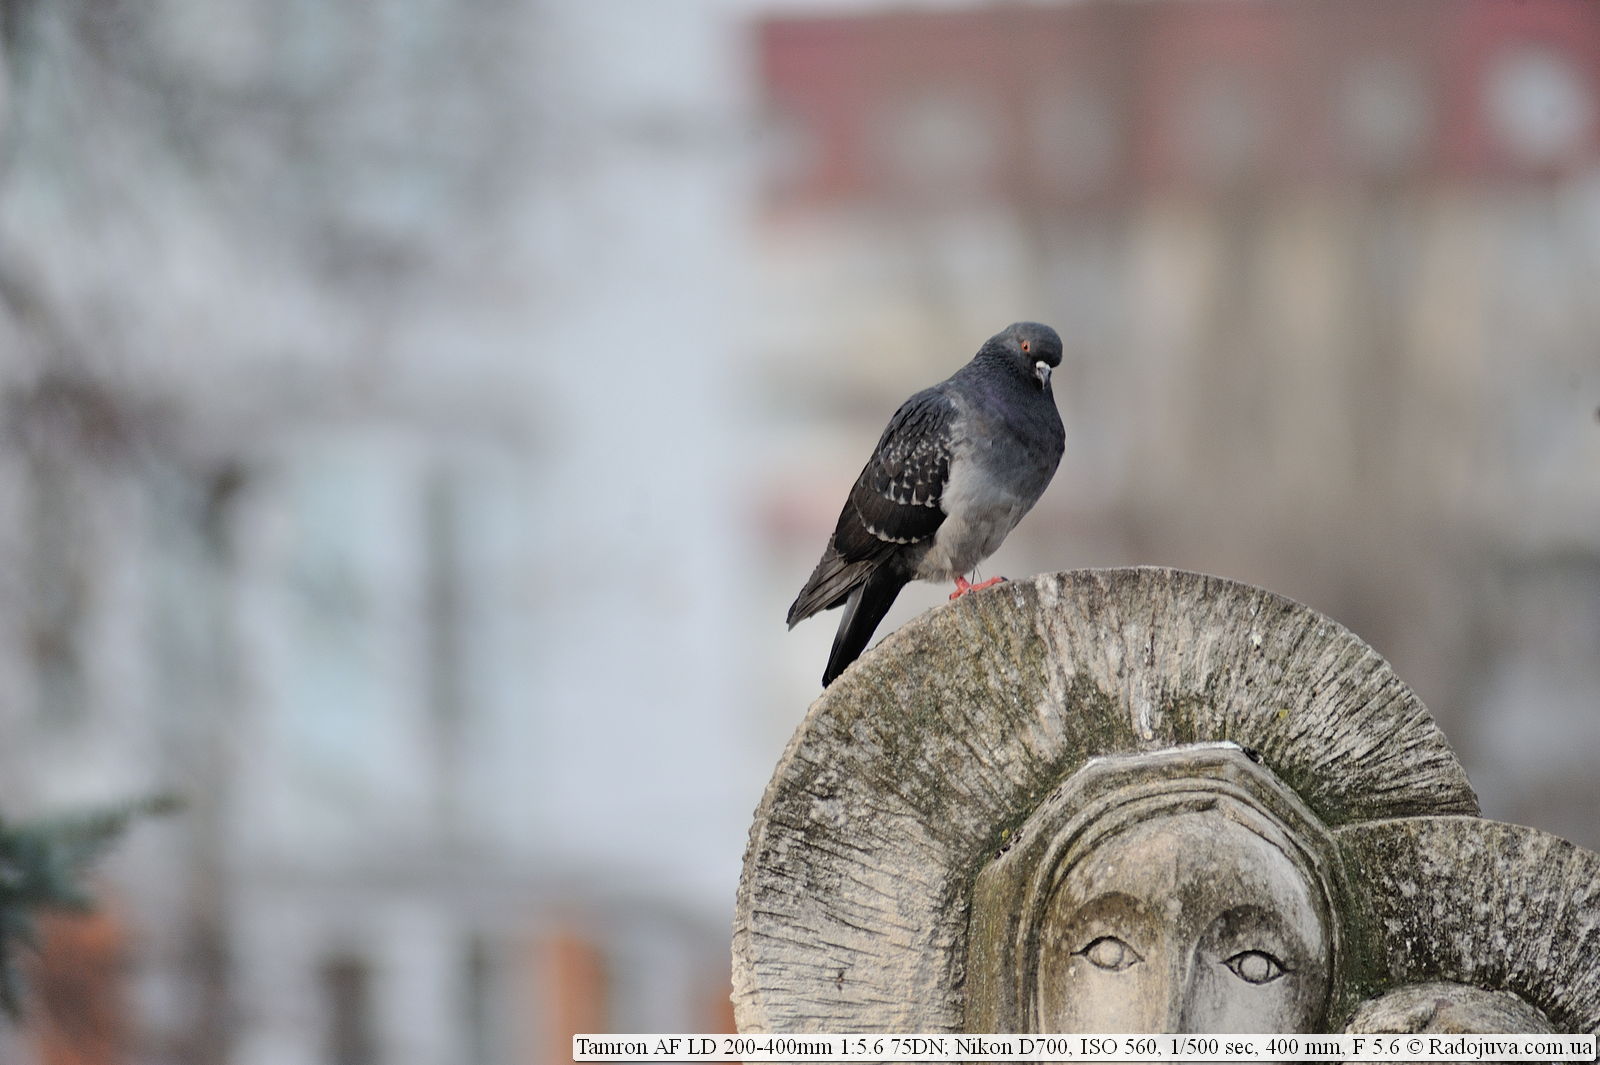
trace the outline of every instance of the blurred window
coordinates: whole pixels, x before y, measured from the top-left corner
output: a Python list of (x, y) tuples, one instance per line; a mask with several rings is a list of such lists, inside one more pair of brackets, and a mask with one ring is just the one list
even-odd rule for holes
[(431, 703), (441, 742), (453, 746), (459, 741), (464, 698), (460, 645), (463, 602), (462, 576), (458, 565), (462, 550), (461, 509), (457, 479), (447, 466), (432, 470), (423, 488), (426, 603), (424, 614), (427, 633)]
[(1422, 72), (1412, 63), (1393, 55), (1371, 55), (1362, 58), (1344, 71), (1336, 102), (1340, 136), (1349, 159), (1359, 172), (1384, 174), (1402, 171), (1417, 163), (1430, 139), (1432, 107)]
[(1040, 175), (1038, 180), (1049, 183), (1049, 190), (1070, 195), (1084, 195), (1098, 191), (1111, 182), (1122, 162), (1121, 136), (1116, 116), (1105, 93), (1086, 85), (1062, 84), (1040, 94), (1034, 100), (1030, 115), (1031, 142), (1038, 159)]
[(1274, 111), (1264, 91), (1264, 80), (1254, 72), (1238, 68), (1217, 66), (1198, 72), (1177, 104), (1176, 136), (1181, 160), (1194, 176), (1207, 183), (1227, 184), (1250, 178), (1263, 167)]
[(959, 198), (991, 192), (1002, 152), (998, 116), (987, 97), (973, 87), (957, 86), (926, 91), (894, 101), (879, 114), (873, 138), (879, 150), (885, 189), (901, 189), (926, 196)]
[(1514, 161), (1537, 168), (1563, 162), (1589, 143), (1594, 116), (1593, 90), (1588, 79), (1568, 58), (1546, 47), (1526, 45), (1506, 51), (1491, 64), (1484, 86), (1484, 103), (1489, 125)]
[(495, 1016), (492, 1005), (496, 985), (494, 967), (489, 945), (482, 935), (473, 935), (466, 944), (463, 962), (463, 991), (461, 1003), (466, 1044), (465, 1065), (493, 1065), (497, 1061)]
[(759, 158), (768, 191), (773, 202), (784, 203), (800, 199), (818, 178), (824, 149), (815, 133), (809, 128), (803, 116), (792, 109), (775, 108), (763, 124)]
[(1478, 705), (1472, 744), (1482, 752), (1472, 776), (1486, 811), (1501, 819), (1537, 825), (1589, 848), (1600, 842), (1594, 807), (1593, 751), (1600, 749), (1600, 715), (1595, 714), (1596, 692), (1600, 690), (1600, 553), (1575, 551), (1508, 564), (1499, 577), (1488, 618), (1491, 638), (1482, 682), (1475, 685)]
[(342, 954), (328, 960), (323, 969), (322, 984), (326, 1004), (327, 1030), (327, 1060), (330, 1065), (375, 1065), (378, 1059), (372, 1013), (371, 992), (371, 967), (364, 959)]
[(64, 462), (41, 458), (34, 464), (26, 575), (29, 586), (25, 604), (37, 695), (36, 712), (43, 726), (61, 729), (83, 722), (88, 701), (85, 668), (84, 631), (93, 596), (92, 576), (86, 563), (90, 553), (84, 494), (72, 468)]

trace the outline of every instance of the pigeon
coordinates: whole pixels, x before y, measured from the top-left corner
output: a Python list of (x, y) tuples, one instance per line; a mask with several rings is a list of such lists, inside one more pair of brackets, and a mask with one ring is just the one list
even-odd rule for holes
[(895, 412), (851, 491), (819, 562), (787, 613), (789, 628), (824, 610), (845, 606), (822, 680), (826, 688), (860, 655), (902, 588), (913, 579), (956, 582), (950, 600), (1000, 582), (1001, 576), (973, 585), (965, 576), (994, 551), (1040, 497), (1055, 472), (1064, 449), (1064, 431), (1051, 389), (1051, 371), (1061, 363), (1062, 343), (1054, 328), (1034, 322), (1017, 322), (986, 341), (971, 361), (946, 380), (914, 395)]

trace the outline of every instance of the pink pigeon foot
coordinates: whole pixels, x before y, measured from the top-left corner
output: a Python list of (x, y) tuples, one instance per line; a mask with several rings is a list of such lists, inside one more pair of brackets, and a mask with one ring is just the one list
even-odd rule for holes
[(969, 584), (962, 575), (955, 576), (956, 590), (950, 594), (949, 599), (953, 601), (970, 592), (978, 591), (992, 586), (1006, 580), (1004, 576), (997, 576), (977, 584)]

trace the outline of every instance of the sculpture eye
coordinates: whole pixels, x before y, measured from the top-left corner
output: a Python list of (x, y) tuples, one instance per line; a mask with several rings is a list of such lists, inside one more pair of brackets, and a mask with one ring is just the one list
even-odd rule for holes
[(1120, 971), (1142, 961), (1142, 957), (1123, 941), (1113, 936), (1100, 936), (1075, 954), (1084, 957), (1092, 964), (1101, 969), (1111, 971)]
[(1236, 954), (1225, 960), (1224, 964), (1239, 978), (1251, 984), (1260, 985), (1272, 982), (1282, 976), (1286, 971), (1281, 962), (1269, 953), (1256, 950), (1247, 950)]

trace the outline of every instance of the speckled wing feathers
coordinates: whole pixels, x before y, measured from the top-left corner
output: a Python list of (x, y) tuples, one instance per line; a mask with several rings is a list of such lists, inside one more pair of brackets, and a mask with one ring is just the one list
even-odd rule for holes
[(852, 561), (880, 555), (883, 544), (904, 545), (918, 543), (932, 536), (946, 517), (939, 504), (949, 475), (955, 406), (942, 392), (931, 388), (912, 397), (896, 412), (853, 488), (834, 535), (834, 542), (843, 557)]
[[(946, 516), (939, 506), (948, 477), (956, 407), (937, 387), (914, 395), (896, 411), (853, 487), (822, 558), (788, 612), (789, 627), (818, 612), (840, 605), (881, 567), (894, 562), (897, 555), (915, 554), (935, 533)], [(908, 579), (914, 566), (906, 559), (900, 583)]]

